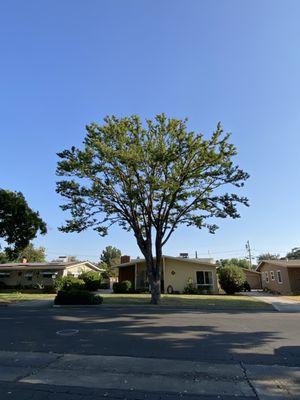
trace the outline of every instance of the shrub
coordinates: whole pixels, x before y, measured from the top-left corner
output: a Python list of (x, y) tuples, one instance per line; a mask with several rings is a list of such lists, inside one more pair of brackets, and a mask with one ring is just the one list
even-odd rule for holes
[(114, 282), (112, 288), (113, 288), (113, 292), (116, 293), (120, 293), (120, 283), (118, 282)]
[(121, 293), (129, 293), (132, 289), (132, 285), (131, 281), (127, 280), (123, 281), (120, 284)]
[(34, 289), (43, 290), (45, 286), (44, 285), (42, 282), (37, 282), (33, 287)]
[(95, 295), (90, 292), (86, 290), (76, 289), (72, 288), (74, 289), (66, 290), (62, 290), (58, 292), (54, 300), (54, 304), (63, 305), (93, 305), (100, 304), (103, 302), (103, 298), (99, 295)]
[(186, 287), (184, 289), (184, 294), (198, 294), (198, 290), (192, 283), (188, 283)]
[(43, 291), (43, 293), (53, 294), (57, 292), (57, 291), (54, 285), (45, 285), (42, 291)]
[(100, 285), (100, 289), (110, 289), (110, 284), (106, 282), (102, 282)]
[(228, 294), (233, 294), (242, 290), (244, 282), (245, 282), (245, 274), (243, 270), (239, 267), (234, 265), (229, 265), (231, 266), (222, 267), (218, 269), (219, 281), (221, 288)]
[(85, 283), (85, 289), (89, 291), (97, 291), (101, 286), (102, 279), (100, 274), (94, 271), (83, 272), (79, 277), (79, 279), (82, 279)]
[(243, 290), (246, 292), (250, 292), (251, 291), (251, 287), (249, 283), (246, 281), (245, 281), (243, 285)]
[(130, 293), (132, 290), (132, 284), (130, 281), (126, 280), (125, 281), (119, 282), (115, 282), (113, 285), (113, 292), (116, 293)]
[(66, 276), (64, 277), (57, 277), (54, 281), (54, 286), (56, 290), (68, 291), (69, 290), (73, 289), (84, 290), (85, 286), (85, 282), (81, 279), (71, 276)]

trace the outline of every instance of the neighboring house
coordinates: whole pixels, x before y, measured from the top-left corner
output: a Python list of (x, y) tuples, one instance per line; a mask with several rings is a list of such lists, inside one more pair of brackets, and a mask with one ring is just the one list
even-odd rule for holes
[[(193, 259), (180, 257), (162, 256), (162, 272), (161, 288), (163, 293), (183, 292), (185, 287), (190, 283), (201, 290), (214, 293), (218, 293), (218, 286), (216, 270), (216, 265), (214, 264), (212, 259)], [(146, 263), (144, 259), (135, 259), (131, 260), (129, 256), (121, 256), (121, 263), (113, 267), (118, 268), (119, 276), (119, 282), (126, 280), (131, 281), (133, 286), (136, 290), (143, 290), (149, 287), (147, 280), (146, 267)]]
[(281, 294), (289, 294), (300, 293), (300, 260), (264, 260), (266, 261), (261, 261), (256, 270), (261, 273), (262, 279), (262, 287)]
[(55, 262), (33, 263), (21, 262), (23, 263), (14, 263), (0, 264), (0, 286), (1, 282), (8, 286), (14, 287), (18, 285), (30, 287), (34, 286), (38, 284), (42, 284), (45, 286), (51, 286), (55, 278), (59, 276), (67, 276), (69, 275), (77, 277), (81, 272), (92, 271), (102, 272), (103, 270), (88, 261), (76, 261), (72, 262)]
[(261, 274), (260, 272), (253, 270), (243, 268), (246, 278), (246, 281), (249, 283), (251, 290), (262, 289)]

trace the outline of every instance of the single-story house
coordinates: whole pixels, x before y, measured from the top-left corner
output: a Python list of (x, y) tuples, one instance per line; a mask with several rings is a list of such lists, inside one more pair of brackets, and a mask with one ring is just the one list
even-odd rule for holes
[[(190, 283), (199, 289), (213, 293), (218, 293), (218, 283), (216, 271), (216, 266), (212, 259), (199, 259), (167, 256), (165, 254), (162, 258), (161, 285), (161, 289), (163, 293), (183, 292), (185, 287)], [(130, 256), (121, 256), (121, 263), (113, 267), (118, 269), (118, 274), (119, 282), (126, 280), (130, 280), (135, 290), (143, 290), (149, 288), (147, 277), (145, 259), (131, 259)]]
[(251, 290), (253, 290), (262, 289), (261, 274), (261, 273), (255, 270), (251, 270), (249, 269), (243, 268), (246, 278), (246, 280), (250, 286)]
[(57, 277), (61, 276), (61, 277), (70, 275), (77, 277), (81, 272), (91, 271), (102, 272), (102, 270), (95, 265), (87, 261), (61, 262), (26, 263), (26, 261), (21, 263), (12, 263), (0, 264), (0, 286), (3, 282), (6, 286), (11, 287), (19, 285), (23, 286), (32, 287), (38, 284), (42, 284), (45, 286), (52, 286), (53, 280)]
[(262, 287), (281, 294), (291, 294), (300, 293), (300, 260), (265, 260), (260, 262), (256, 270), (261, 273), (262, 279)]

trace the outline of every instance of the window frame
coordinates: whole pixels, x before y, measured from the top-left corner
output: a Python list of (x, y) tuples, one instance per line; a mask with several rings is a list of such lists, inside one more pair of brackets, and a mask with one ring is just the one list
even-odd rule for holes
[(269, 283), (269, 275), (268, 271), (265, 271), (265, 279), (266, 283)]
[(9, 278), (11, 274), (10, 272), (1, 272), (0, 275), (0, 279), (2, 279)]
[[(276, 272), (278, 285), (279, 284), (283, 284), (282, 274), (281, 270), (277, 270)], [(280, 275), (280, 279), (279, 281), (279, 277)]]
[(275, 275), (274, 271), (270, 271), (270, 277), (272, 281), (275, 281)]
[[(214, 280), (213, 271), (209, 270), (199, 270), (197, 271), (196, 272), (196, 286), (199, 287), (213, 288), (214, 286)], [(199, 272), (203, 273), (203, 278), (204, 283), (202, 284), (198, 283), (197, 274)], [(211, 283), (206, 283), (205, 272), (206, 274), (206, 272), (211, 274)]]

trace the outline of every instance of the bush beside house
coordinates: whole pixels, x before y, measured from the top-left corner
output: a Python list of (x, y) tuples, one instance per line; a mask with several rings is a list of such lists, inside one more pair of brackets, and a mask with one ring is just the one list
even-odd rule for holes
[(119, 282), (115, 282), (113, 285), (113, 292), (116, 293), (131, 293), (133, 289), (132, 287), (132, 283), (130, 281), (126, 280), (125, 281)]
[(239, 267), (234, 265), (230, 265), (228, 266), (219, 268), (218, 271), (219, 282), (221, 287), (225, 292), (227, 294), (233, 294), (242, 290), (243, 290), (244, 284), (246, 279), (244, 271)]
[(88, 291), (96, 291), (100, 289), (101, 287), (102, 282), (102, 278), (100, 274), (96, 272), (92, 271), (87, 271), (89, 272), (83, 272), (79, 277), (79, 279), (83, 280), (85, 284), (85, 289)]

